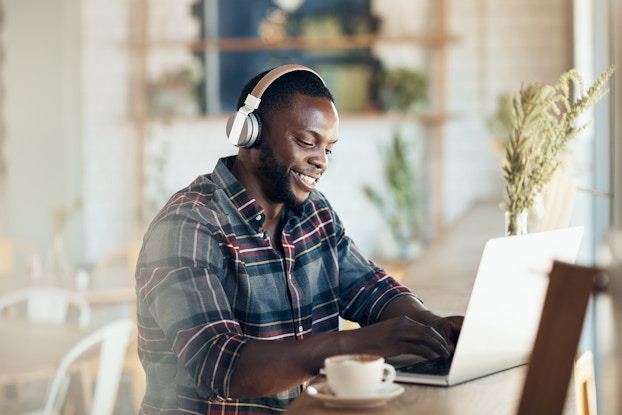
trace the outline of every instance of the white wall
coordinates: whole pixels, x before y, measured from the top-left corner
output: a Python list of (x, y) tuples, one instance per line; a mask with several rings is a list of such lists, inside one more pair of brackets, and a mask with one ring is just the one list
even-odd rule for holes
[[(79, 0), (4, 0), (2, 4), (4, 13), (2, 27), (4, 55), (4, 66), (1, 71), (4, 91), (5, 152), (8, 166), (6, 181), (7, 198), (6, 203), (7, 218), (3, 218), (8, 235), (32, 240), (45, 249), (50, 241), (53, 226), (52, 211), (57, 208), (69, 209), (81, 200), (81, 180), (80, 89), (79, 9)], [(69, 255), (81, 258), (81, 218), (78, 212), (69, 221), (67, 230)]]
[[(25, 188), (37, 177), (45, 178), (47, 185), (37, 189), (37, 198), (49, 205), (70, 200), (75, 192), (84, 195), (84, 238), (72, 235), (75, 244), (84, 244), (84, 258), (76, 250), (75, 261), (92, 261), (117, 244), (139, 237), (142, 228), (136, 226), (137, 202), (136, 139), (130, 117), (131, 108), (132, 54), (127, 41), (136, 28), (128, 8), (134, 3), (123, 0), (72, 0), (79, 3), (79, 18), (67, 23), (75, 32), (81, 32), (79, 54), (82, 63), (63, 69), (61, 62), (67, 51), (60, 40), (61, 17), (56, 6), (67, 3), (61, 0), (4, 0), (7, 7), (7, 56), (18, 60), (7, 64), (4, 82), (12, 88), (7, 90), (7, 120), (14, 126), (7, 132), (11, 141), (10, 220), (16, 232), (44, 243), (47, 236), (41, 232), (45, 225), (40, 206), (24, 206)], [(475, 200), (483, 197), (501, 200), (502, 192), (498, 154), (491, 152), (489, 135), (483, 121), (493, 111), (498, 93), (517, 90), (522, 81), (552, 82), (570, 66), (569, 3), (563, 0), (449, 0), (449, 31), (460, 39), (449, 47), (446, 102), (455, 117), (446, 125), (444, 177), (445, 219), (452, 222)], [(340, 213), (350, 233), (366, 253), (373, 254), (382, 224), (378, 213), (363, 197), (361, 187), (364, 181), (376, 181), (380, 166), (377, 156), (379, 145), (388, 141), (396, 121), (390, 118), (343, 117), (339, 143), (329, 169), (320, 186)], [(176, 122), (172, 125), (157, 123), (150, 124), (147, 155), (168, 139), (172, 145), (164, 182), (172, 192), (198, 175), (211, 171), (216, 158), (235, 151), (227, 146), (223, 131), (223, 117), (208, 121)], [(400, 18), (395, 25), (386, 25), (391, 31), (396, 27), (418, 32), (430, 25), (427, 15), (431, 0), (386, 1), (374, 1), (376, 11), (389, 6), (385, 19)], [(160, 37), (173, 36), (178, 28), (180, 38), (191, 37), (198, 28), (178, 10), (187, 10), (189, 2), (151, 1), (156, 5), (154, 34)], [(56, 104), (64, 93), (60, 81), (68, 72), (81, 91), (78, 113)], [(397, 64), (402, 58), (415, 65), (422, 61), (418, 53), (384, 47), (378, 53)], [(70, 146), (64, 140), (76, 133), (64, 134), (62, 119), (79, 121), (80, 141)], [(163, 65), (184, 60), (184, 53), (172, 52), (151, 57)], [(31, 99), (18, 105), (8, 103), (24, 95), (38, 98), (44, 95), (50, 101)], [(37, 56), (29, 56), (22, 51), (36, 51)], [(166, 16), (172, 16), (175, 24), (167, 23)], [(85, 165), (83, 173), (78, 167), (81, 159)], [(55, 31), (47, 29), (55, 21)]]
[(130, 41), (137, 26), (131, 19), (131, 2), (124, 0), (80, 0), (82, 4), (82, 44), (83, 58), (81, 66), (83, 89), (83, 146), (84, 172), (82, 184), (84, 194), (85, 262), (91, 262), (118, 245), (132, 239), (136, 231), (137, 205), (137, 141), (134, 127), (130, 120), (132, 106), (130, 86), (134, 77)]

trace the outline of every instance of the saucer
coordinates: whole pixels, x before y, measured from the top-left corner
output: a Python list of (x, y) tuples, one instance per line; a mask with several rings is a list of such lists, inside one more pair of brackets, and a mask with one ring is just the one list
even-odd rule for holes
[(405, 390), (401, 385), (394, 383), (384, 386), (379, 390), (368, 395), (357, 397), (344, 397), (336, 396), (325, 382), (307, 386), (306, 393), (312, 397), (321, 401), (328, 406), (338, 408), (370, 408), (384, 405), (389, 400), (402, 394)]

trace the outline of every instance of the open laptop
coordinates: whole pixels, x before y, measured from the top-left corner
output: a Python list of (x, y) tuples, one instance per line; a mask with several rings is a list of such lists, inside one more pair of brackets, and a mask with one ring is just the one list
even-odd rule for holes
[[(491, 239), (485, 245), (470, 298), (460, 336), (451, 361), (431, 362), (409, 354), (387, 359), (397, 370), (396, 381), (445, 386), (450, 386), (527, 363), (536, 335), (548, 285), (548, 276), (554, 259), (574, 264), (583, 234), (583, 226), (564, 229)], [(429, 373), (432, 363), (440, 363), (440, 373)]]

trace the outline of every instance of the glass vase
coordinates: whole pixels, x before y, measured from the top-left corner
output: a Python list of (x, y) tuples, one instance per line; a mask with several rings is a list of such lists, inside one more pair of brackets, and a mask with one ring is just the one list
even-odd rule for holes
[(505, 234), (506, 236), (527, 234), (528, 214), (527, 210), (520, 212), (515, 212), (505, 211)]

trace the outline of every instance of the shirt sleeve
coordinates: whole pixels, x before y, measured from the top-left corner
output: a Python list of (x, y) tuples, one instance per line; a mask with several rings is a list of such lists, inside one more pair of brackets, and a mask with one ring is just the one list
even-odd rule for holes
[(342, 317), (348, 320), (357, 322), (362, 325), (368, 325), (379, 321), (380, 316), (388, 303), (399, 296), (408, 295), (415, 297), (408, 288), (404, 286), (363, 255), (353, 241), (347, 235), (338, 217), (334, 212), (334, 222), (336, 226), (338, 259), (339, 268), (340, 312)]
[[(157, 335), (163, 336), (159, 343), (162, 354), (173, 353), (177, 361), (177, 370), (184, 368), (199, 394), (207, 398), (228, 397), (231, 376), (247, 341), (238, 323), (235, 319), (221, 283), (223, 272), (223, 255), (219, 245), (219, 238), (201, 222), (185, 217), (178, 217), (173, 220), (162, 220), (152, 227), (147, 235), (138, 265), (137, 278), (137, 291), (139, 300), (146, 308), (156, 326), (153, 332), (154, 342), (150, 347), (157, 349)], [(159, 350), (151, 350), (153, 354)]]

